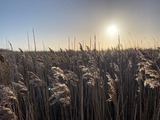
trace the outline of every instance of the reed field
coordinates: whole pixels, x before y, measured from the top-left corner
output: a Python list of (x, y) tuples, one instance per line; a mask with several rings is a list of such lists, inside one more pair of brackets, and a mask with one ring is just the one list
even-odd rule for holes
[(160, 118), (160, 49), (127, 49), (123, 50), (118, 48), (109, 49), (104, 51), (90, 50), (89, 46), (84, 49), (80, 43), (80, 48), (78, 51), (70, 50), (64, 50), (54, 51), (49, 48), (50, 51), (34, 52), (29, 52), (19, 49), (19, 51), (0, 50), (0, 120), (159, 120)]

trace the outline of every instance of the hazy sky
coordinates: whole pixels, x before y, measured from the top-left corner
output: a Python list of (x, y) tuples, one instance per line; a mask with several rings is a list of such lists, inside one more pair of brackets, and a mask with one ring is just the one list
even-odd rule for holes
[(108, 26), (112, 24), (117, 25), (119, 33), (121, 37), (121, 41), (127, 45), (130, 43), (131, 47), (136, 42), (143, 42), (144, 44), (153, 43), (153, 36), (158, 44), (159, 39), (160, 27), (160, 0), (97, 0), (0, 0), (0, 47), (4, 48), (8, 47), (7, 41), (11, 42), (15, 50), (19, 48), (26, 50), (28, 49), (27, 40), (27, 32), (28, 32), (30, 43), (33, 50), (33, 41), (32, 28), (36, 29), (35, 30), (36, 40), (38, 51), (43, 49), (43, 42), (46, 48), (50, 47), (54, 49), (63, 48), (67, 48), (68, 36), (72, 42), (75, 36), (76, 38), (76, 43), (80, 42), (87, 41), (84, 43), (89, 44), (90, 38), (93, 40), (95, 34), (100, 45), (102, 48), (113, 46), (118, 43), (115, 42), (117, 36), (115, 37), (111, 37), (105, 32)]

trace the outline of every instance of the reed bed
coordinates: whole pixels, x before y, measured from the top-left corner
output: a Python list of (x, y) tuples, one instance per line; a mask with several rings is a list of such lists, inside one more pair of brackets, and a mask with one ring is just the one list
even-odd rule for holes
[(25, 52), (20, 49), (20, 52), (8, 51), (0, 51), (0, 119), (5, 120), (159, 120), (160, 118), (160, 54), (159, 49), (154, 50), (150, 49), (133, 49), (121, 50), (116, 48), (103, 51), (91, 50), (87, 46), (85, 50), (80, 43), (80, 51), (67, 50), (53, 51), (50, 47), (48, 52)]

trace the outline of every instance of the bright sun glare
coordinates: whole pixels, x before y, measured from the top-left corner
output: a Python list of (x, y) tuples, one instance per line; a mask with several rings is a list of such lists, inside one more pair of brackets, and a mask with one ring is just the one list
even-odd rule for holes
[(107, 29), (107, 33), (111, 35), (115, 35), (118, 31), (118, 29), (116, 25), (110, 25)]

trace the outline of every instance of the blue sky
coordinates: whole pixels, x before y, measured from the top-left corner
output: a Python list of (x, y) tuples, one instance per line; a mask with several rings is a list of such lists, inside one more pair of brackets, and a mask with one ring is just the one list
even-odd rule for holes
[(31, 46), (33, 50), (33, 45), (32, 28), (36, 29), (35, 30), (36, 40), (38, 51), (43, 49), (42, 43), (44, 43), (46, 48), (50, 47), (54, 49), (63, 48), (67, 48), (67, 42), (69, 37), (71, 41), (76, 37), (76, 43), (86, 41), (86, 44), (89, 44), (90, 36), (92, 40), (95, 33), (97, 36), (97, 40), (101, 46), (105, 48), (108, 47), (113, 46), (117, 43), (113, 40), (116, 38), (110, 38), (105, 32), (108, 25), (114, 24), (118, 26), (119, 31), (123, 44), (128, 45), (128, 43), (134, 44), (136, 40), (138, 42), (143, 40), (146, 45), (152, 43), (152, 38), (155, 37), (158, 44), (160, 29), (160, 0), (102, 0), (42, 0), (0, 0), (0, 40), (1, 42), (0, 47), (5, 48), (9, 45), (5, 43), (9, 40), (12, 44), (14, 49), (17, 50), (19, 47), (27, 51), (27, 33), (28, 31)]

